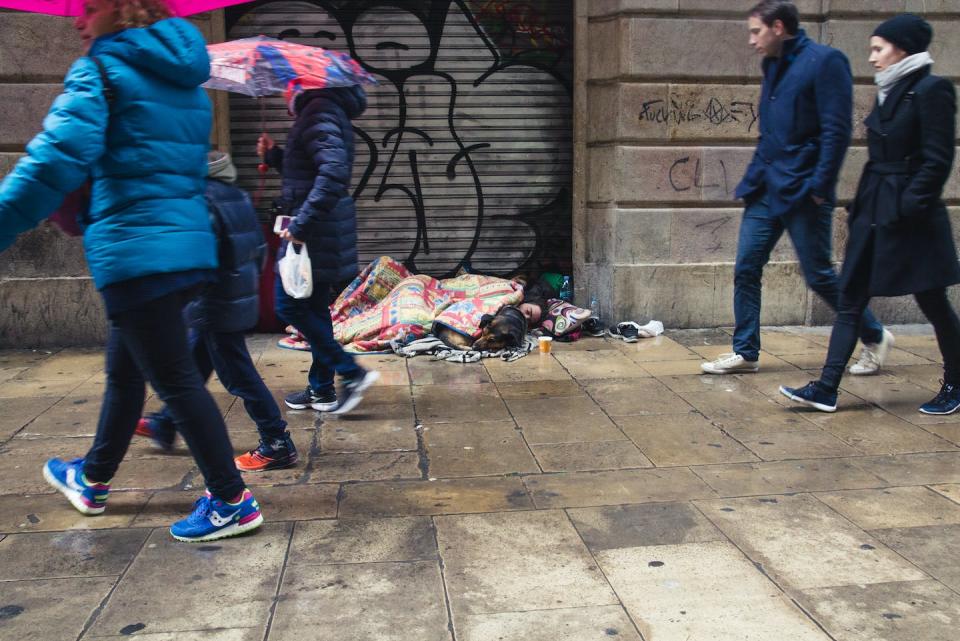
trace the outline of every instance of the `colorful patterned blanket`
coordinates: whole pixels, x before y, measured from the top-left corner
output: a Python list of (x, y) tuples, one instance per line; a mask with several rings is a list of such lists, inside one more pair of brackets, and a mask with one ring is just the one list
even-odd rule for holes
[(401, 337), (406, 341), (422, 338), (438, 323), (473, 338), (480, 336), (480, 319), (485, 314), (494, 314), (504, 305), (516, 305), (523, 301), (523, 287), (516, 282), (494, 277), (470, 274), (442, 280), (423, 275), (413, 275), (399, 263), (388, 257), (381, 257), (370, 264), (344, 291), (331, 306), (335, 337), (348, 351), (357, 352), (391, 351), (390, 341)]

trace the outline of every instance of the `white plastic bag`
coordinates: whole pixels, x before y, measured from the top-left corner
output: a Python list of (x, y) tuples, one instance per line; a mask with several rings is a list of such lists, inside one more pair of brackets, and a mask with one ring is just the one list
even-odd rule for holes
[(280, 260), (278, 266), (284, 291), (290, 296), (296, 299), (305, 299), (311, 296), (313, 287), (312, 276), (312, 268), (308, 253), (306, 244), (301, 244), (299, 253), (295, 250), (293, 242), (289, 242), (284, 256)]

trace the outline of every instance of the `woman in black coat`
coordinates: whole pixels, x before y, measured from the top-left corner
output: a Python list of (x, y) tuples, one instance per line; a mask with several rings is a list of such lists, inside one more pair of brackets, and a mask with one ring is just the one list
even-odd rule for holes
[(951, 81), (931, 74), (932, 59), (927, 51), (932, 38), (932, 27), (921, 17), (905, 13), (881, 24), (871, 38), (871, 62), (877, 70), (878, 99), (867, 121), (869, 157), (848, 215), (849, 234), (846, 256), (840, 278), (841, 298), (821, 379), (798, 389), (781, 387), (780, 391), (791, 399), (824, 411), (835, 411), (838, 390), (844, 368), (855, 348), (860, 318), (872, 296), (914, 295), (922, 312), (933, 325), (944, 362), (944, 380), (939, 394), (919, 409), (926, 414), (950, 414), (960, 408), (960, 321), (947, 299), (946, 287), (960, 282), (960, 269), (947, 211), (940, 197), (951, 170), (955, 152), (956, 94)]

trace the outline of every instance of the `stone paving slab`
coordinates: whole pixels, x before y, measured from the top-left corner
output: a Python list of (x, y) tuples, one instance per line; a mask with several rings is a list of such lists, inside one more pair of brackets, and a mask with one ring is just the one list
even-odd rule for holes
[(153, 530), (145, 546), (126, 572), (90, 630), (92, 636), (119, 635), (126, 626), (142, 624), (145, 632), (170, 632), (220, 629), (228, 620), (231, 627), (255, 627), (266, 622), (277, 588), (292, 526), (282, 523), (267, 523), (255, 536), (221, 540), (212, 543), (184, 545), (174, 540), (162, 529)]
[(855, 585), (802, 591), (800, 602), (811, 612), (836, 641), (898, 641), (909, 639), (928, 641), (954, 641), (957, 636), (957, 622), (960, 618), (960, 596), (936, 581), (918, 581), (877, 584), (861, 586)]
[(768, 641), (772, 639), (796, 641), (828, 641), (828, 637), (774, 585), (756, 571), (752, 564), (732, 545), (725, 541), (608, 550), (597, 554), (598, 562), (645, 638), (661, 641), (686, 641), (694, 639), (709, 639), (713, 641)]
[(699, 501), (695, 504), (732, 541), (779, 583), (796, 589), (923, 580), (929, 577), (810, 495), (788, 496)]
[(3, 585), (0, 609), (0, 637), (25, 641), (50, 641), (54, 639), (77, 639), (88, 620), (116, 583), (116, 577), (91, 577), (17, 582)]
[(499, 641), (510, 639), (529, 641), (608, 641), (613, 638), (622, 641), (643, 641), (622, 606), (612, 606), (597, 606), (562, 609), (470, 615), (463, 616), (457, 628), (458, 638), (464, 641)]
[(437, 534), (455, 622), (465, 615), (617, 604), (616, 598), (572, 524), (562, 511), (526, 512), (436, 517)]
[(568, 509), (568, 514), (589, 549), (596, 554), (605, 550), (627, 548), (682, 544), (724, 540), (725, 536), (690, 503), (659, 503), (591, 508)]
[(293, 565), (285, 575), (278, 600), (275, 621), (269, 633), (272, 641), (300, 641), (306, 638), (323, 639), (327, 641), (446, 641), (450, 640), (440, 567), (437, 561), (420, 561), (408, 563), (389, 563), (334, 565)]
[[(845, 379), (840, 411), (830, 415), (798, 408), (778, 393), (778, 384), (808, 380), (825, 355), (826, 332), (816, 328), (763, 329), (763, 369), (758, 375), (706, 376), (699, 369), (702, 359), (729, 350), (730, 329), (678, 332), (633, 344), (602, 338), (585, 340), (508, 363), (494, 359), (465, 365), (384, 355), (364, 356), (363, 363), (384, 375), (355, 413), (338, 418), (282, 408), (302, 458), (295, 468), (244, 475), (262, 507), (268, 525), (251, 535), (199, 546), (175, 543), (166, 530), (189, 510), (204, 486), (182, 442), (167, 456), (135, 438), (102, 517), (81, 516), (41, 479), (40, 466), (49, 456), (78, 456), (89, 448), (105, 386), (101, 350), (0, 350), (0, 637), (78, 640), (138, 638), (157, 641), (271, 641), (277, 639), (593, 640), (615, 638), (650, 641), (736, 640), (953, 641), (960, 583), (960, 416), (925, 417), (915, 409), (939, 389), (938, 352), (930, 329), (894, 328), (899, 346), (880, 376)], [(277, 400), (305, 385), (308, 355), (275, 348), (276, 336), (251, 337), (251, 353)], [(244, 408), (213, 380), (209, 387), (225, 416), (236, 452), (256, 446), (257, 433)], [(147, 409), (160, 406), (149, 389)]]

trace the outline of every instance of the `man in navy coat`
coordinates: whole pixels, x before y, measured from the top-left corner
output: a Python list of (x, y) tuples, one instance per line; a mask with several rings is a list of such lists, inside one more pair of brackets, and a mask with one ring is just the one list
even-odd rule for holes
[[(735, 326), (733, 352), (701, 365), (704, 372), (710, 374), (757, 372), (759, 366), (760, 338), (761, 277), (772, 251), (785, 230), (790, 234), (807, 284), (835, 310), (839, 299), (838, 280), (832, 264), (832, 223), (838, 177), (852, 134), (852, 75), (847, 58), (838, 50), (813, 42), (800, 27), (797, 6), (784, 0), (764, 0), (753, 8), (749, 17), (750, 45), (764, 57), (762, 91), (759, 111), (760, 135), (755, 154), (735, 194), (747, 204), (740, 229), (735, 269), (734, 300)], [(893, 335), (882, 327), (868, 309), (859, 332), (864, 346), (859, 362), (850, 368), (852, 374), (874, 374), (879, 370), (893, 342)]]

